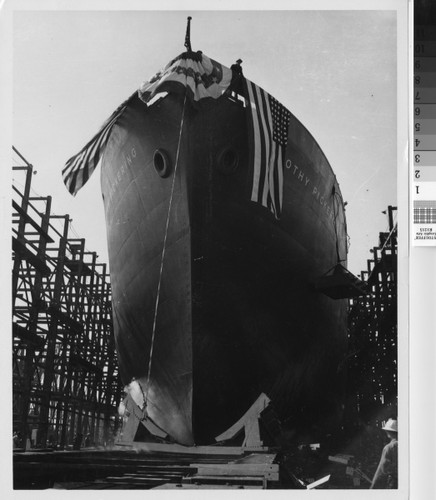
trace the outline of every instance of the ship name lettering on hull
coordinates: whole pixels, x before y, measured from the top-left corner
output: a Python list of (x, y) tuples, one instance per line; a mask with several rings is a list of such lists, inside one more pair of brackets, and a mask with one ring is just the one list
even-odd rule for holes
[(312, 181), (299, 166), (290, 159), (287, 159), (285, 164), (286, 168), (292, 172), (293, 176), (297, 178), (306, 188), (309, 184), (313, 185), (311, 192), (312, 196), (314, 196), (320, 204), (325, 210), (328, 216), (333, 217), (333, 213), (332, 209), (325, 196), (322, 195), (319, 189), (314, 185)]
[(137, 155), (135, 147), (132, 147), (128, 153), (124, 155), (123, 160), (114, 177), (108, 186), (108, 193), (110, 199), (115, 192), (118, 185), (127, 172), (129, 168), (132, 164)]

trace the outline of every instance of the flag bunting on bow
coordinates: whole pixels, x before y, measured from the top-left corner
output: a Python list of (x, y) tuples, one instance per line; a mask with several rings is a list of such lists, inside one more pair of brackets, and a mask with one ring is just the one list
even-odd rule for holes
[(79, 153), (69, 159), (62, 171), (62, 176), (67, 189), (74, 197), (82, 186), (86, 183), (97, 166), (102, 156), (110, 135), (112, 128), (118, 119), (123, 113), (131, 99), (137, 95), (136, 91), (131, 96), (118, 107), (104, 124), (99, 131), (82, 149)]
[(187, 96), (194, 105), (202, 99), (209, 98), (217, 99), (223, 95), (231, 84), (233, 74), (232, 70), (212, 60), (200, 52), (186, 52), (174, 59), (161, 71), (148, 81), (143, 83), (138, 90), (116, 109), (100, 130), (85, 146), (80, 152), (68, 160), (62, 171), (62, 177), (67, 188), (72, 195), (76, 195), (79, 190), (88, 180), (102, 158), (105, 148), (109, 140), (112, 128), (123, 113), (132, 98), (137, 96), (147, 104), (157, 93), (168, 92), (182, 93), (187, 91)]
[(173, 92), (177, 93), (188, 92), (188, 97), (194, 104), (205, 98), (211, 98), (216, 99), (222, 96), (224, 92), (228, 89), (232, 81), (232, 70), (211, 59), (200, 52), (187, 52), (182, 54), (170, 62), (164, 69), (160, 71), (148, 81), (144, 82), (139, 89), (139, 97), (146, 103), (154, 97), (157, 93), (166, 92)]

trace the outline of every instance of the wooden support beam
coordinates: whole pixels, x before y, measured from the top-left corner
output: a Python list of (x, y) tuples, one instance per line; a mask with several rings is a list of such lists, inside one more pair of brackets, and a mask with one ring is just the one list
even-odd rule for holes
[(279, 464), (261, 464), (263, 463), (255, 464), (236, 463), (220, 464), (208, 464), (194, 463), (189, 465), (197, 469), (197, 473), (196, 477), (203, 476), (227, 477), (230, 476), (245, 477), (243, 476), (260, 477), (265, 478), (269, 481), (279, 481)]
[[(44, 393), (41, 403), (41, 416), (38, 440), (44, 447), (47, 439), (48, 427), (49, 422), (48, 417), (50, 398), (54, 373), (53, 369), (54, 365), (55, 349), (56, 345), (58, 321), (56, 315), (52, 315), (52, 320), (49, 325), (47, 340), (47, 346), (45, 358), (44, 381), (43, 385)], [(60, 249), (56, 269), (52, 303), (54, 306), (60, 302), (61, 285), (64, 268), (64, 262), (66, 242), (68, 232), (69, 216), (65, 214), (63, 233), (60, 243)]]
[(263, 443), (260, 438), (259, 421), (260, 413), (269, 405), (270, 400), (266, 394), (262, 393), (258, 398), (242, 417), (232, 426), (214, 439), (218, 442), (230, 440), (234, 438), (243, 431), (245, 431), (245, 437), (243, 446), (249, 448), (258, 448), (263, 446)]
[(13, 325), (13, 335), (20, 338), (24, 342), (31, 344), (37, 349), (42, 349), (45, 343), (45, 339), (31, 332), (22, 326), (14, 322)]
[(45, 229), (44, 229), (29, 215), (27, 211), (22, 208), (14, 201), (12, 201), (13, 208), (17, 211), (20, 216), (36, 230), (38, 234), (42, 237), (48, 242), (53, 243), (54, 241)]
[(13, 237), (12, 246), (14, 252), (16, 252), (39, 272), (47, 277), (51, 272), (51, 270), (43, 260), (34, 254), (27, 248), (25, 243), (17, 238)]

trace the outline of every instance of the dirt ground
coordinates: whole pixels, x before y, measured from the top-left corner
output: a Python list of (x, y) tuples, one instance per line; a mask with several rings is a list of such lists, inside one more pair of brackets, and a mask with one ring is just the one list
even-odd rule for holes
[(323, 442), (298, 444), (288, 447), (283, 453), (281, 462), (283, 467), (298, 480), (305, 485), (309, 484), (326, 476), (330, 475), (329, 480), (318, 488), (322, 489), (368, 489), (379, 462), (382, 450), (388, 440), (384, 432), (374, 426), (364, 425), (347, 435), (330, 436)]

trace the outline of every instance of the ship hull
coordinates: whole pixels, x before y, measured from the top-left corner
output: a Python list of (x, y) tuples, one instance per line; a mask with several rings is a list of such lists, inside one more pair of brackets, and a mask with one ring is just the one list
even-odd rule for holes
[[(208, 100), (193, 108), (180, 97), (171, 94), (149, 107), (134, 99), (113, 130), (102, 164), (102, 189), (106, 216), (113, 299), (114, 325), (121, 375), (126, 386), (135, 378), (140, 385), (150, 418), (174, 440), (184, 445), (207, 444), (237, 421), (263, 392), (269, 396), (280, 418), (294, 428), (319, 428), (337, 421), (341, 404), (341, 378), (337, 369), (346, 349), (346, 303), (342, 300), (334, 300), (314, 290), (314, 282), (346, 256), (346, 233), (340, 193), (330, 166), (313, 138), (295, 118), (291, 116), (285, 164), (283, 210), (279, 221), (268, 209), (251, 200), (252, 176), (245, 107), (237, 99)], [(164, 162), (169, 172), (157, 172)], [(156, 149), (163, 154), (156, 164)]]

